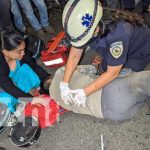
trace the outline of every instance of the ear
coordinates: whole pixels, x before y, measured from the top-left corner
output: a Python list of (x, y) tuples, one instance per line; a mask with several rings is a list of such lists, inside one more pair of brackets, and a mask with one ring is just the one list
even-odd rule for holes
[(98, 34), (100, 29), (98, 25), (95, 29), (93, 36), (96, 37)]
[(9, 51), (5, 49), (1, 51), (3, 52), (2, 53), (6, 56), (10, 55), (9, 54), (8, 55)]
[(95, 32), (97, 32), (98, 33), (100, 29), (100, 27), (98, 25), (95, 30)]

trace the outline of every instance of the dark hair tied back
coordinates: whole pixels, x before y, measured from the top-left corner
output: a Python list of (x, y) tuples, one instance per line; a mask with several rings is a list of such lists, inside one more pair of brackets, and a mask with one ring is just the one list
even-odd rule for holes
[(112, 30), (116, 27), (117, 23), (121, 21), (125, 21), (128, 22), (134, 26), (142, 26), (142, 25), (146, 26), (146, 24), (143, 18), (139, 15), (135, 13), (130, 12), (122, 10), (117, 10), (109, 8), (105, 8), (104, 6), (103, 11), (103, 15), (101, 21), (100, 20), (99, 25), (101, 29), (101, 32), (100, 30), (99, 34), (101, 37), (105, 36)]
[(7, 31), (3, 31), (1, 34), (0, 43), (0, 50), (6, 49), (6, 50), (10, 51), (16, 48), (20, 45), (23, 40), (24, 42), (24, 38), (23, 35), (15, 30), (5, 30)]
[(144, 24), (144, 20), (143, 17), (138, 14), (127, 11), (117, 10), (111, 10), (112, 12), (112, 20), (115, 21), (122, 19), (132, 24), (132, 25), (136, 25), (140, 26)]
[(145, 24), (144, 18), (138, 14), (123, 10), (117, 10), (108, 8), (104, 8), (104, 17), (106, 20), (110, 19), (112, 23), (116, 23), (121, 20), (124, 20), (132, 24), (132, 25), (136, 25), (140, 26)]

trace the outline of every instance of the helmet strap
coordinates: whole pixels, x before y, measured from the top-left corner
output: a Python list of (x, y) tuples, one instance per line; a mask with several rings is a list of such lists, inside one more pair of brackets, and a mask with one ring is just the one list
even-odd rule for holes
[(114, 30), (115, 24), (113, 24), (111, 20), (105, 20), (105, 21), (102, 19), (101, 19), (98, 25), (99, 25), (100, 29), (99, 31), (99, 35), (102, 37), (107, 35), (109, 31), (110, 32), (113, 28)]

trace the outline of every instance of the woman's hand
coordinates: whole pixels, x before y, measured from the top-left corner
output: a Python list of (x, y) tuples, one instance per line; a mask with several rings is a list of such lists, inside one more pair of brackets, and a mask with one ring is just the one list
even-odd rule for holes
[(72, 103), (72, 98), (73, 98), (71, 93), (69, 92), (71, 91), (69, 87), (68, 83), (65, 83), (61, 81), (60, 84), (60, 85), (59, 89), (60, 87), (61, 97), (64, 102), (66, 106), (67, 105), (70, 103)]
[(44, 98), (39, 96), (40, 97), (33, 97), (31, 104), (35, 104), (41, 106), (39, 105), (44, 105), (44, 106), (48, 105), (49, 101), (45, 100)]
[(35, 88), (34, 88), (30, 90), (29, 93), (30, 95), (35, 96), (39, 95), (39, 90)]
[(96, 55), (92, 60), (92, 64), (96, 65), (100, 65), (102, 62), (102, 60), (100, 56), (98, 55)]
[(81, 104), (84, 108), (85, 107), (85, 103), (87, 99), (87, 95), (86, 97), (85, 93), (83, 89), (77, 89), (75, 90), (71, 90), (71, 93), (74, 94), (74, 98), (72, 98), (74, 104), (78, 106), (78, 108)]
[(43, 86), (45, 90), (49, 90), (49, 88), (51, 84), (53, 77), (50, 75), (48, 79), (44, 82)]

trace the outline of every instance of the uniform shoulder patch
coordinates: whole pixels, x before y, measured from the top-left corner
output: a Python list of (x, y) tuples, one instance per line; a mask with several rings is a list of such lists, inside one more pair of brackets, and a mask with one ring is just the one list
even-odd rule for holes
[(117, 59), (118, 58), (122, 55), (123, 51), (123, 45), (122, 41), (120, 41), (118, 42), (112, 43), (110, 46), (110, 52), (113, 57)]

